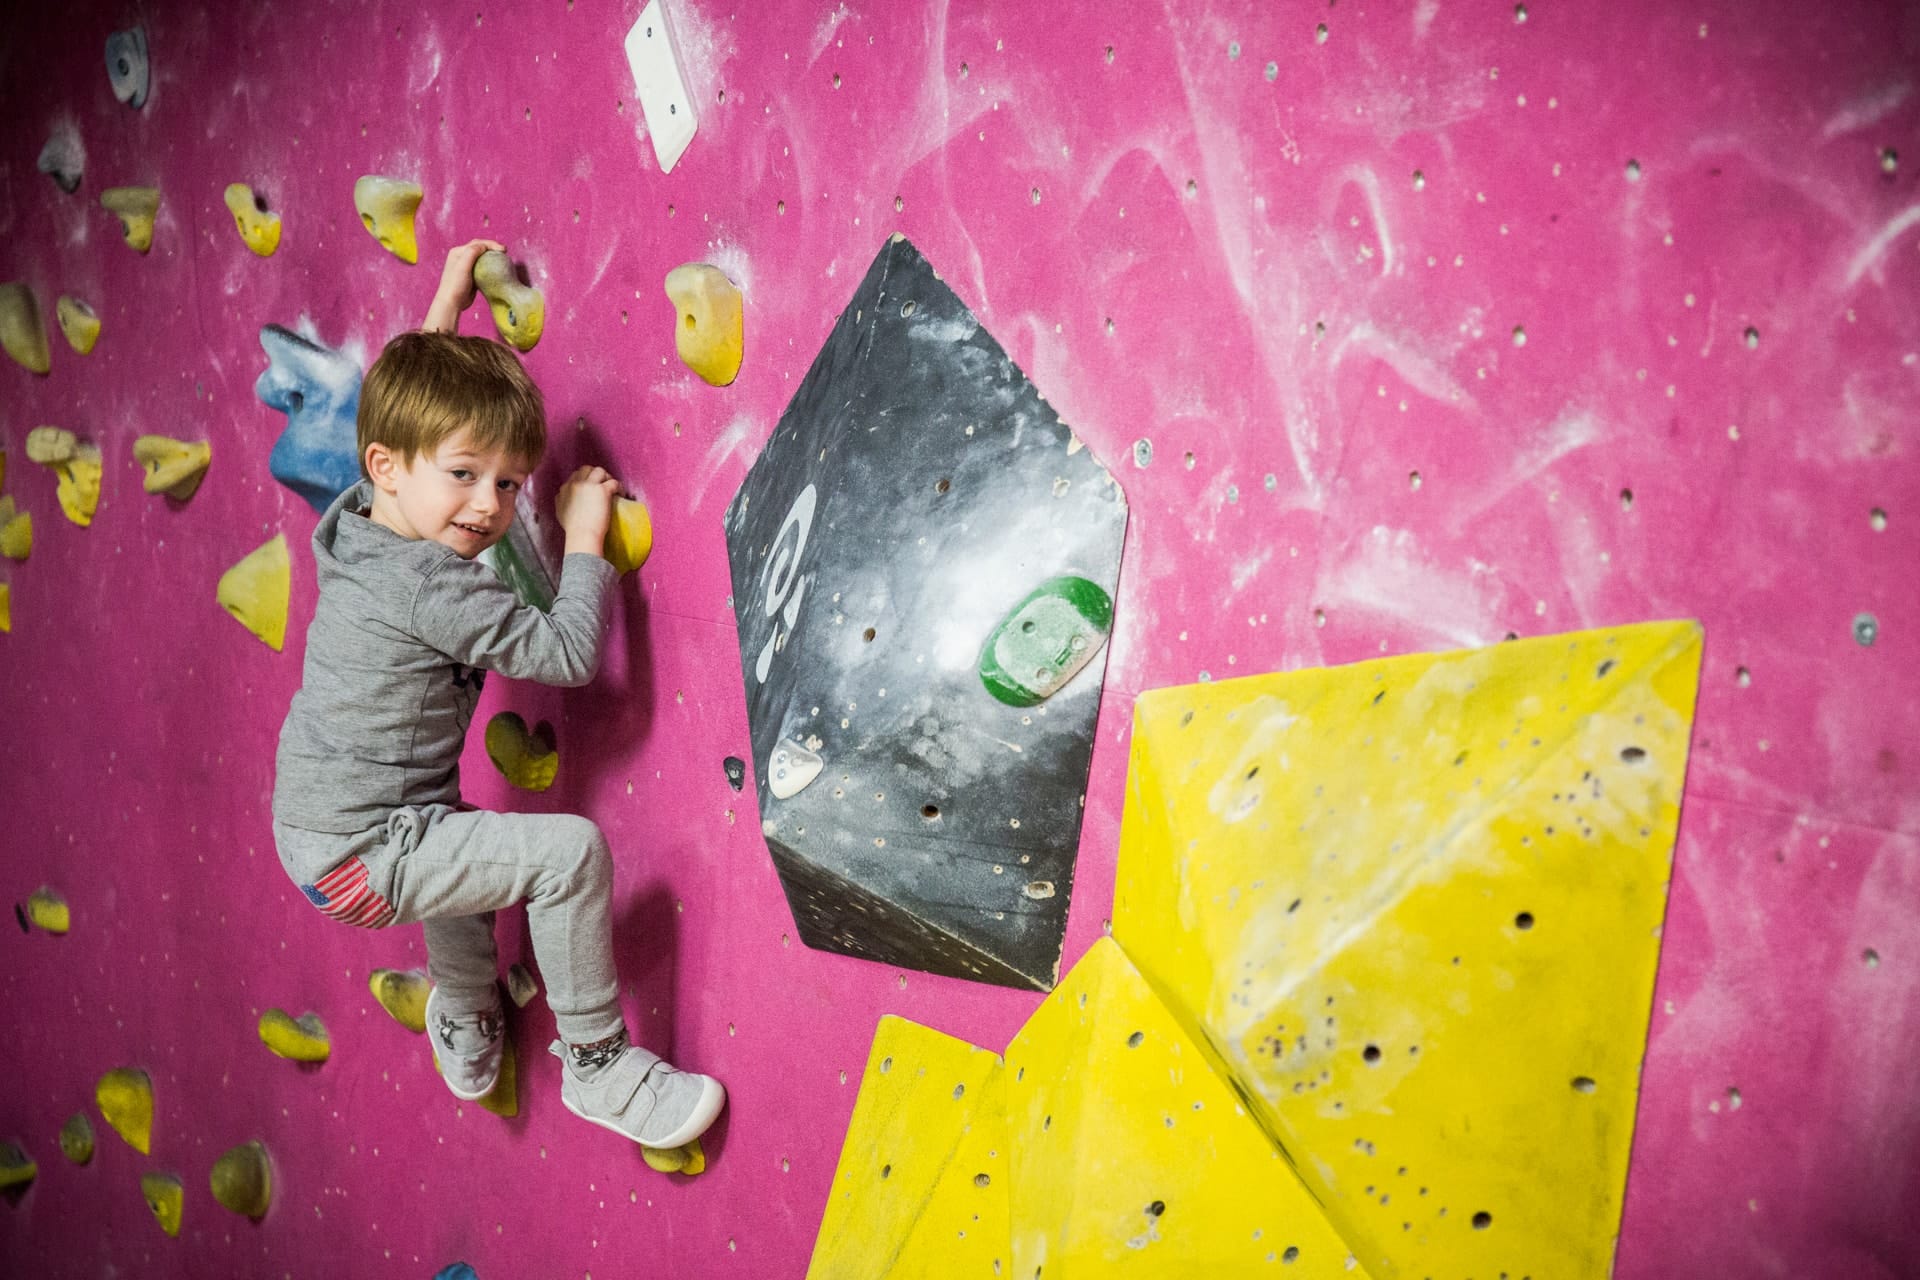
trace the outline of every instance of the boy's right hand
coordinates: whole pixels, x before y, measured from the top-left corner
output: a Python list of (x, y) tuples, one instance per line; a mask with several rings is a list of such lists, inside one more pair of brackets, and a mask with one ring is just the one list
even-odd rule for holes
[(619, 483), (607, 472), (599, 466), (580, 466), (562, 486), (555, 497), (555, 514), (565, 533), (565, 554), (603, 555), (614, 500), (619, 494)]
[(453, 247), (449, 252), (436, 293), (421, 328), (430, 332), (457, 332), (460, 314), (473, 302), (476, 292), (473, 276), (474, 265), (482, 254), (490, 250), (504, 251), (505, 246), (497, 241), (481, 238)]

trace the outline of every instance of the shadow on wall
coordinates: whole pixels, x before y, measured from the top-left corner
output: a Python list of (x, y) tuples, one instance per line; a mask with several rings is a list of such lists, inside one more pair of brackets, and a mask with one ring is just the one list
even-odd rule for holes
[[(552, 795), (564, 810), (583, 813), (603, 784), (641, 752), (652, 728), (655, 666), (648, 606), (643, 590), (622, 589), (615, 596), (620, 614), (613, 627), (600, 674), (590, 686), (559, 692), (565, 762)], [(583, 418), (573, 428), (552, 434), (545, 472), (557, 481), (582, 465), (601, 464), (620, 455), (601, 426)], [(551, 511), (550, 499), (542, 494), (543, 511)], [(633, 477), (621, 475), (623, 486), (630, 484)]]

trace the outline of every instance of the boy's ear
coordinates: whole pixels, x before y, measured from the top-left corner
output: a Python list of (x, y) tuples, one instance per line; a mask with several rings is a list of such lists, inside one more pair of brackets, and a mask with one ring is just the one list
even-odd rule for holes
[(397, 477), (402, 465), (396, 455), (387, 445), (376, 442), (368, 445), (363, 460), (366, 473), (376, 488), (390, 494), (397, 491)]

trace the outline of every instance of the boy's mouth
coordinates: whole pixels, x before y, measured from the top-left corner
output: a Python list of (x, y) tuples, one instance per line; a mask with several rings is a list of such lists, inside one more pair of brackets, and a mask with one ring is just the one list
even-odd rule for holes
[(489, 536), (490, 531), (487, 527), (455, 522), (453, 527), (477, 539), (483, 539)]

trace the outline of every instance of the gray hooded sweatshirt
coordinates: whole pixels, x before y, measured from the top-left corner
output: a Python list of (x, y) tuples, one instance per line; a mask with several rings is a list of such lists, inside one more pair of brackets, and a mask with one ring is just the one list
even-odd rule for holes
[(364, 480), (333, 501), (312, 537), (320, 596), (307, 636), (303, 684), (293, 699), (278, 744), (272, 814), (281, 824), (309, 831), (347, 835), (368, 832), (400, 807), (460, 802), (458, 762), (487, 672), (569, 687), (584, 685), (597, 673), (616, 571), (606, 560), (590, 554), (567, 554), (551, 613), (522, 604), (486, 563), (466, 560), (439, 542), (405, 538), (367, 519), (372, 489)]

